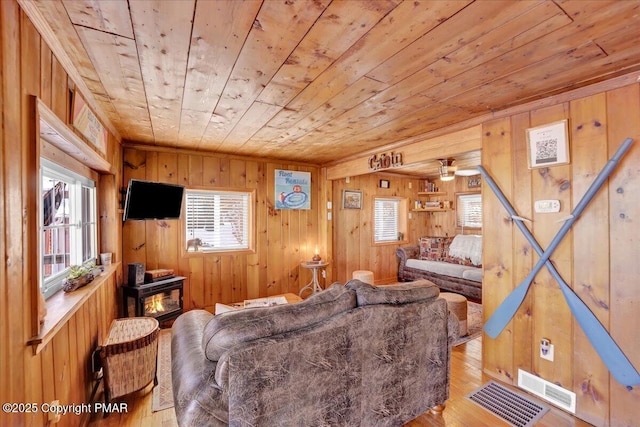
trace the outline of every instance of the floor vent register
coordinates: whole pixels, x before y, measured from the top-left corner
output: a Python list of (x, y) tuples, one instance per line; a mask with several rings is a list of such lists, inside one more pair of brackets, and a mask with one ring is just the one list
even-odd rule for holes
[(529, 427), (534, 425), (549, 409), (549, 407), (531, 400), (525, 396), (517, 393), (497, 383), (490, 381), (468, 395), (466, 397), (478, 405), (499, 417), (508, 423), (515, 427)]

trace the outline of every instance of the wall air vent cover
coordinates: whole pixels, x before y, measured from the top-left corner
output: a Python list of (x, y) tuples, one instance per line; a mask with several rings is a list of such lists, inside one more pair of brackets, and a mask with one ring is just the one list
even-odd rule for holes
[(529, 427), (534, 425), (549, 409), (547, 406), (533, 401), (525, 396), (515, 392), (497, 383), (490, 381), (468, 395), (466, 397), (478, 405), (499, 417), (514, 427)]

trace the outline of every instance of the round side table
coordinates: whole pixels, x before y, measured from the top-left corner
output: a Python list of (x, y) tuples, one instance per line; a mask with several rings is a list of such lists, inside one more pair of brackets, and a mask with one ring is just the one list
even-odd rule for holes
[(318, 275), (318, 270), (323, 269), (329, 264), (320, 260), (319, 262), (305, 262), (301, 263), (301, 267), (313, 270), (312, 271), (312, 280), (304, 287), (300, 290), (299, 295), (300, 297), (307, 290), (311, 290), (313, 295), (314, 294), (323, 290), (319, 284)]

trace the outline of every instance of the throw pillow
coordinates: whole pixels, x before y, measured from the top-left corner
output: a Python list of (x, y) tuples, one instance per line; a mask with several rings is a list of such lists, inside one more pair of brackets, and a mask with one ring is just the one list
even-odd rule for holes
[(444, 261), (448, 258), (449, 246), (453, 238), (446, 236), (444, 237), (423, 237), (419, 238), (420, 258), (421, 260)]

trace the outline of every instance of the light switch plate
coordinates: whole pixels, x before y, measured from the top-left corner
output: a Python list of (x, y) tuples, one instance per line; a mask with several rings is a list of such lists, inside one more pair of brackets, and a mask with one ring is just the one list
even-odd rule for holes
[(534, 208), (536, 213), (555, 213), (560, 211), (560, 204), (559, 200), (537, 200), (534, 204)]

